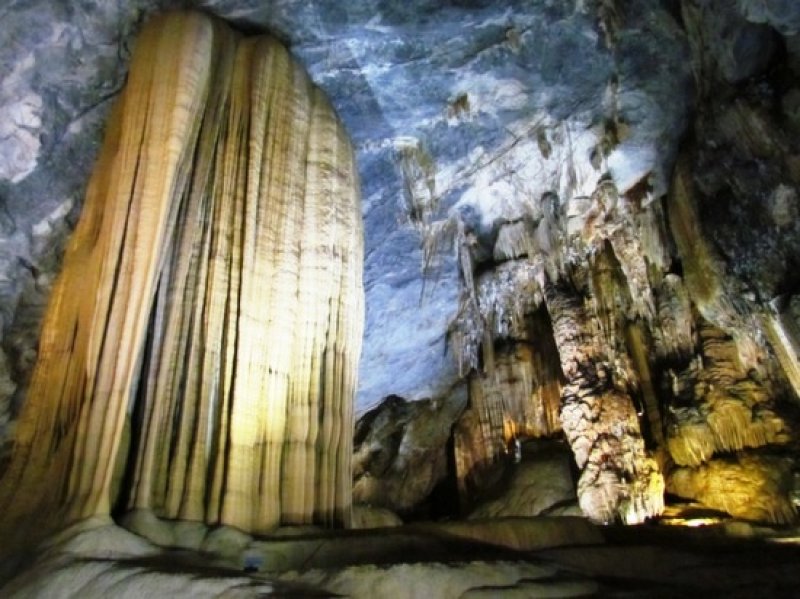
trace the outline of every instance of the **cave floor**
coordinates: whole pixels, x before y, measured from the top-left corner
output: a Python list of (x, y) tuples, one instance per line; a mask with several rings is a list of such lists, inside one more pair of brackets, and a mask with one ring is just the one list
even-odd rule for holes
[(597, 581), (599, 595), (610, 597), (767, 597), (800, 597), (800, 540), (788, 531), (754, 530), (744, 522), (698, 528), (653, 526), (611, 527), (603, 530), (604, 542), (598, 545), (568, 546), (535, 552), (536, 557), (557, 564), (560, 569)]
[(30, 558), (11, 581), (0, 587), (0, 596), (7, 597), (233, 597), (297, 597), (336, 596), (396, 598), (545, 597), (800, 597), (800, 540), (797, 529), (760, 528), (739, 521), (697, 528), (653, 525), (597, 527), (580, 518), (530, 518), (487, 521), (416, 524), (393, 528), (337, 532), (301, 531), (282, 536), (253, 540), (248, 544), (217, 542), (214, 552), (181, 548), (161, 549), (109, 522), (79, 528)]

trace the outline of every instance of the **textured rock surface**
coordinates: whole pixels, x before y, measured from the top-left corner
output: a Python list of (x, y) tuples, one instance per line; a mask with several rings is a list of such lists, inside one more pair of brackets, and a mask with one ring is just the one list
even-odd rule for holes
[(329, 595), (321, 590), (305, 585), (258, 580), (231, 569), (223, 569), (194, 560), (177, 561), (164, 555), (158, 547), (133, 534), (108, 523), (90, 520), (64, 531), (56, 538), (50, 541), (33, 564), (26, 564), (25, 571), (3, 587), (4, 596), (33, 599), (42, 596), (67, 598), (81, 596), (96, 597), (113, 595), (119, 597), (166, 596), (211, 598), (220, 596), (244, 598), (291, 594), (312, 597)]
[(797, 514), (788, 497), (792, 489), (791, 464), (784, 460), (759, 456), (745, 455), (734, 459), (729, 458), (714, 460), (697, 468), (680, 468), (671, 473), (667, 487), (670, 492), (683, 497), (697, 500), (710, 507), (724, 511), (738, 518), (784, 524), (793, 522)]
[[(436, 278), (422, 287), (420, 239), (428, 219), (449, 213), (457, 201), (476, 234), (491, 235), (496, 217), (512, 220), (522, 215), (521, 197), (537, 197), (549, 190), (579, 189), (598, 175), (588, 159), (600, 139), (606, 119), (624, 118), (633, 134), (610, 158), (623, 188), (653, 169), (664, 180), (686, 113), (688, 73), (680, 31), (656, 2), (643, 3), (629, 19), (643, 23), (625, 34), (619, 53), (604, 46), (596, 7), (567, 3), (557, 6), (527, 1), (442, 6), (427, 2), (402, 6), (376, 0), (343, 7), (288, 1), (269, 4), (225, 1), (199, 3), (212, 12), (250, 26), (267, 26), (286, 38), (315, 81), (330, 95), (356, 143), (363, 186), (366, 247), (367, 324), (358, 405), (362, 412), (392, 393), (411, 399), (434, 396), (451, 387), (457, 373), (444, 345), (447, 325), (456, 308), (459, 281), (448, 251), (437, 259)], [(97, 132), (109, 97), (122, 86), (131, 35), (145, 15), (168, 3), (83, 4), (66, 8), (46, 1), (6, 7), (9, 42), (1, 45), (0, 62), (19, 69), (0, 105), (8, 112), (27, 96), (40, 98), (22, 113), (40, 114), (41, 125), (14, 125), (15, 153), (25, 158), (5, 175), (1, 193), (5, 223), (18, 237), (3, 268), (7, 281), (3, 330), (8, 326), (30, 271), (17, 267), (19, 257), (40, 271), (53, 272), (55, 265), (32, 249), (35, 226), (67, 201), (78, 204), (99, 142)], [(25, 141), (35, 130), (44, 141), (35, 151)], [(660, 103), (659, 95), (677, 93), (677, 101)], [(650, 69), (658, 54), (659, 69)]]
[[(781, 543), (754, 543), (766, 531), (739, 521), (722, 527), (678, 531), (674, 527), (598, 528), (579, 518), (536, 518), (454, 523), (444, 525), (328, 535), (306, 531), (304, 535), (256, 541), (226, 528), (216, 547), (205, 543), (204, 552), (166, 551), (105, 521), (90, 520), (67, 530), (47, 544), (37, 557), (0, 565), (3, 597), (149, 596), (240, 597), (330, 596), (334, 592), (373, 597), (378, 588), (390, 596), (483, 597), (612, 596), (628, 596), (632, 593), (652, 597), (719, 595), (735, 597), (760, 596), (795, 596), (800, 585), (795, 531), (769, 532), (767, 538)], [(251, 574), (243, 571), (245, 567), (257, 570)]]
[[(619, 407), (630, 429), (619, 447), (635, 445), (633, 450), (596, 451), (597, 465), (615, 465), (617, 479), (631, 476), (626, 456), (656, 456), (667, 477), (673, 462), (713, 460), (721, 450), (752, 451), (756, 444), (795, 453), (795, 418), (788, 403), (800, 393), (799, 222), (800, 140), (800, 8), (785, 0), (699, 0), (624, 2), (512, 0), (501, 2), (452, 2), (365, 0), (343, 6), (296, 0), (204, 0), (196, 4), (246, 27), (273, 29), (331, 98), (355, 142), (364, 195), (367, 320), (357, 403), (361, 415), (393, 394), (410, 400), (444, 397), (459, 378), (492, 376), (493, 353), (505, 344), (536, 343), (528, 330), (532, 317), (550, 319), (542, 300), (548, 283), (567, 287), (585, 312), (608, 385), (621, 393)], [(7, 368), (0, 359), (0, 437), (10, 436), (36, 351), (37, 325), (67, 231), (75, 221), (110, 98), (120, 89), (127, 67), (131, 37), (147, 16), (172, 2), (75, 3), (11, 2), (1, 9), (0, 62), (8, 75), (0, 85), (2, 156), (0, 174), (0, 329)], [(702, 333), (708, 326), (722, 332), (735, 346), (736, 377), (724, 375), (704, 353)], [(718, 387), (730, 383), (737, 397), (725, 397)], [(481, 421), (467, 423), (474, 433)]]
[(451, 475), (447, 445), (455, 422), (463, 409), (466, 399), (464, 389), (458, 389), (446, 400), (423, 400), (408, 402), (398, 397), (390, 397), (378, 407), (366, 413), (356, 424), (353, 463), (353, 501), (402, 513), (410, 512), (419, 507), (446, 478)]
[(599, 588), (595, 581), (577, 580), (552, 580), (557, 572), (555, 567), (511, 562), (472, 562), (461, 564), (400, 564), (389, 567), (361, 566), (331, 573), (310, 571), (298, 576), (297, 580), (309, 583), (347, 597), (368, 599), (377, 595), (411, 599), (426, 596), (453, 598), (495, 597), (499, 594), (506, 596), (535, 597), (549, 596), (562, 597), (580, 597), (594, 594)]
[[(184, 11), (152, 19), (139, 37), (128, 81), (109, 123), (102, 153), (90, 184), (81, 220), (72, 237), (46, 313), (38, 356), (10, 463), (0, 490), (4, 537), (31, 535), (31, 520), (37, 532), (94, 515), (108, 515), (117, 499), (111, 493), (116, 461), (130, 464), (119, 501), (139, 511), (152, 510), (162, 517), (237, 526), (240, 530), (266, 532), (281, 523), (347, 525), (350, 511), (353, 399), (363, 323), (362, 232), (356, 174), (349, 140), (325, 97), (273, 37), (242, 38), (222, 22)], [(134, 421), (130, 456), (122, 441), (127, 417)]]
[(522, 447), (521, 462), (515, 465), (508, 481), (508, 488), (498, 497), (480, 504), (468, 514), (470, 519), (514, 517), (527, 517), (543, 515), (568, 513), (579, 514), (572, 471), (572, 457), (568, 447), (556, 444), (537, 446), (527, 444)]
[(517, 459), (522, 439), (550, 436), (560, 431), (559, 413), (560, 391), (558, 365), (553, 363), (558, 353), (545, 345), (522, 342), (511, 345), (493, 353), (493, 370), (488, 373), (472, 373), (469, 386), (470, 406), (459, 419), (454, 435), (455, 465), (462, 510), (485, 491), (492, 492), (497, 478), (503, 474), (511, 461)]

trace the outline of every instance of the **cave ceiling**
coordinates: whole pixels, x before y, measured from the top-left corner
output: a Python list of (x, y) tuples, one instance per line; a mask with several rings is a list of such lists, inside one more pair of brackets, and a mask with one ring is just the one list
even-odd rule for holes
[[(366, 233), (365, 266), (367, 321), (356, 408), (361, 413), (392, 393), (412, 399), (442, 395), (459, 377), (445, 334), (458, 306), (459, 277), (451, 244), (441, 244), (423, 276), (423, 237), (432, 224), (457, 213), (482, 243), (490, 243), (501, 222), (519, 220), (546, 194), (587, 197), (605, 172), (623, 192), (646, 178), (655, 197), (663, 193), (692, 104), (691, 65), (686, 37), (661, 1), (640, 2), (625, 15), (610, 15), (605, 26), (592, 2), (291, 2), (206, 1), (189, 3), (248, 29), (268, 29), (284, 40), (318, 85), (326, 91), (349, 130), (358, 155)], [(7, 338), (19, 302), (33, 305), (52, 276), (66, 228), (75, 221), (108, 106), (124, 82), (132, 37), (149, 14), (172, 5), (168, 2), (42, 2), (6, 2), (0, 60), (6, 72), (0, 91), (3, 137), (0, 183), (4, 253), (0, 257), (3, 330)], [(600, 148), (617, 123), (626, 130), (623, 140), (602, 157)], [(35, 339), (18, 340), (16, 370), (30, 356)]]

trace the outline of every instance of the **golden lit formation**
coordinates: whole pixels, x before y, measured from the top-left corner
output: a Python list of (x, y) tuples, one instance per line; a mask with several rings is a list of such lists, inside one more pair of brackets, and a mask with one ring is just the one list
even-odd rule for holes
[(152, 510), (157, 516), (232, 525), (246, 531), (264, 532), (282, 523), (348, 525), (351, 493), (352, 405), (363, 324), (362, 231), (357, 179), (349, 140), (327, 100), (280, 44), (270, 37), (243, 38), (221, 23), (199, 14), (173, 13), (153, 19), (140, 34), (126, 87), (110, 121), (79, 224), (70, 241), (43, 327), (38, 360), (19, 427), (14, 457), (0, 489), (0, 505), (6, 525), (30, 517), (43, 526), (109, 513), (116, 501), (127, 509)]

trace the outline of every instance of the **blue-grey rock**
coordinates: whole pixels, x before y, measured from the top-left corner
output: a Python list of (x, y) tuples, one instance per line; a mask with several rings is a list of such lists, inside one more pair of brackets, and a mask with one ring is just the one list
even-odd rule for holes
[[(285, 0), (205, 0), (189, 3), (251, 30), (268, 29), (284, 40), (331, 99), (354, 140), (361, 178), (366, 232), (365, 273), (367, 315), (356, 410), (361, 414), (392, 393), (412, 400), (443, 395), (460, 378), (447, 342), (448, 325), (456, 314), (461, 286), (451, 239), (443, 238), (426, 277), (422, 247), (446, 222), (472, 213), (471, 233), (490, 240), (499, 223), (542, 211), (541, 197), (556, 197), (562, 209), (572, 198), (589, 193), (603, 174), (611, 175), (622, 192), (645, 180), (656, 197), (663, 193), (692, 104), (691, 67), (684, 32), (659, 0), (644, 0), (608, 13), (600, 2), (533, 0), (462, 2), (367, 0), (348, 2)], [(24, 382), (26, 358), (34, 350), (42, 289), (57, 270), (61, 244), (76, 220), (109, 105), (124, 82), (127, 61), (137, 28), (153, 12), (186, 2), (139, 0), (127, 2), (29, 0), (5, 2), (0, 11), (0, 71), (6, 74), (0, 83), (0, 309), (3, 347), (12, 365), (14, 383)]]
[(792, 36), (800, 34), (800, 5), (794, 0), (738, 0), (738, 6), (741, 14), (751, 22), (768, 24), (785, 36)]

